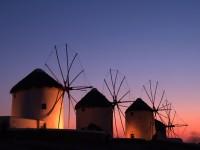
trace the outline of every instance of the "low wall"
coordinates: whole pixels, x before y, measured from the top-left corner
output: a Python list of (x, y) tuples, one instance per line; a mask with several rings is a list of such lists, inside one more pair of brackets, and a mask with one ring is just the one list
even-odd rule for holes
[(0, 119), (0, 130), (2, 130), (12, 128), (42, 128), (44, 126), (44, 122), (43, 121), (31, 119), (21, 118), (10, 116), (1, 116)]

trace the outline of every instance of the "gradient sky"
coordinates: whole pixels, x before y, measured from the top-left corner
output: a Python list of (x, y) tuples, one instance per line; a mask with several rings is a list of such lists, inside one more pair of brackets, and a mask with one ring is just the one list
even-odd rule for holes
[(141, 87), (150, 79), (155, 80), (159, 80), (161, 88), (165, 88), (169, 101), (171, 101), (181, 117), (188, 123), (187, 134), (188, 138), (193, 132), (196, 136), (200, 135), (200, 65), (200, 1), (196, 0), (170, 0), (166, 1), (162, 0), (112, 0), (70, 0), (66, 1), (62, 0), (0, 0), (0, 69), (0, 115), (10, 115), (11, 101), (11, 97), (9, 93), (10, 88), (35, 68), (39, 67), (44, 68), (45, 60), (55, 44), (61, 45), (67, 43), (78, 52), (82, 63), (86, 71), (87, 77), (90, 83), (100, 89), (102, 88), (103, 80), (109, 68), (119, 69), (122, 73), (126, 75), (133, 97), (141, 96)]

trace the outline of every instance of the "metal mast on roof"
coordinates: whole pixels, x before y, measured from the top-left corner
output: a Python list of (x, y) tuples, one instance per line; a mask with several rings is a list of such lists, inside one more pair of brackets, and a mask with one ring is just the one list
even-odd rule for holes
[[(45, 64), (46, 67), (51, 74), (59, 83), (63, 85), (63, 89), (62, 93), (58, 92), (57, 98), (55, 103), (52, 109), (54, 108), (58, 101), (62, 100), (59, 114), (58, 127), (59, 129), (60, 121), (60, 120), (63, 102), (64, 97), (67, 96), (68, 104), (68, 109), (67, 126), (69, 129), (70, 125), (71, 111), (73, 109), (75, 113), (75, 107), (74, 109), (75, 104), (73, 103), (77, 103), (77, 101), (75, 97), (73, 96), (71, 92), (74, 91), (84, 91), (88, 89), (93, 88), (91, 86), (79, 85), (80, 84), (75, 82), (84, 74), (84, 69), (79, 70), (79, 71), (72, 75), (72, 70), (74, 66), (76, 63), (80, 63), (78, 59), (78, 53), (75, 52), (74, 54), (70, 55), (69, 54), (68, 46), (66, 43), (65, 47), (64, 52), (61, 57), (59, 54), (60, 51), (58, 50), (57, 46), (54, 46), (54, 50), (52, 54), (51, 52), (51, 56), (54, 52), (54, 57), (56, 62), (53, 63), (57, 64), (57, 66), (59, 74), (60, 75), (56, 74), (55, 70), (48, 64), (48, 58)], [(58, 77), (58, 76), (60, 76), (60, 81)], [(63, 59), (60, 58), (62, 57)]]
[(130, 91), (128, 87), (124, 88), (126, 85), (127, 87), (126, 77), (121, 75), (118, 70), (115, 70), (111, 69), (110, 68), (108, 77), (105, 79), (104, 80), (104, 84), (112, 100), (113, 114), (114, 119), (114, 123), (113, 123), (116, 133), (117, 138), (119, 135), (119, 125), (117, 125), (117, 116), (118, 116), (120, 121), (121, 127), (123, 131), (123, 132), (125, 136), (125, 131), (124, 124), (122, 118), (123, 116), (125, 119), (125, 116), (121, 107), (129, 107), (127, 106), (123, 105), (127, 103), (134, 102), (129, 100)]

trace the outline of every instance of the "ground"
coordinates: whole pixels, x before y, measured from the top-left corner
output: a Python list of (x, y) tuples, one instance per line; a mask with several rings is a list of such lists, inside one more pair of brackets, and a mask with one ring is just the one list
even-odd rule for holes
[(200, 144), (191, 144), (179, 142), (165, 141), (147, 141), (139, 139), (114, 139), (107, 135), (101, 132), (80, 131), (72, 130), (35, 130), (27, 129), (25, 130), (13, 130), (1, 131), (0, 136), (0, 149), (3, 150), (17, 150), (15, 149), (25, 150), (29, 149), (30, 150), (67, 150), (65, 149), (71, 150), (122, 150), (131, 149), (138, 150), (175, 150), (179, 149), (184, 150), (200, 150)]

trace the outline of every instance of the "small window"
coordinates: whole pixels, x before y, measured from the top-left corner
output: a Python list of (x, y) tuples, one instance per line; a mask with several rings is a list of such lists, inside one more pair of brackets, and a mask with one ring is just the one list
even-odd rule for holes
[(42, 105), (42, 109), (46, 109), (46, 104), (43, 103)]
[(134, 138), (134, 134), (132, 134), (134, 133), (130, 134), (130, 138), (133, 139)]
[(46, 123), (44, 123), (43, 126), (44, 129), (46, 129)]

